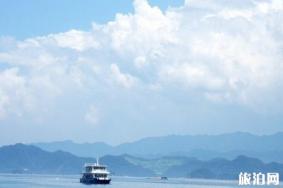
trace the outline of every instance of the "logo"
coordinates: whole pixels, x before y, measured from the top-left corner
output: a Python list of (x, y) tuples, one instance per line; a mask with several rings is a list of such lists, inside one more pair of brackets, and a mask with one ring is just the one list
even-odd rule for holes
[(256, 173), (255, 172), (253, 173), (241, 172), (239, 175), (239, 185), (279, 185), (280, 180), (279, 177), (279, 173), (260, 173), (262, 172)]

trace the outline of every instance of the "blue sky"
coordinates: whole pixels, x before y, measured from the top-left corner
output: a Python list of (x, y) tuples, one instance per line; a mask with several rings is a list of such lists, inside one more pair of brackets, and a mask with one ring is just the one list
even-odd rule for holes
[(278, 0), (239, 0), (228, 4), (221, 0), (199, 0), (176, 1), (171, 0), (99, 1), (68, 1), (42, 0), (16, 1), (0, 1), (0, 145), (18, 142), (38, 142), (70, 139), (79, 142), (92, 142), (101, 141), (114, 144), (136, 140), (144, 137), (174, 134), (218, 134), (239, 131), (250, 132), (256, 134), (270, 134), (283, 130), (283, 73), (282, 59), (283, 35), (282, 18), (283, 3)]
[[(85, 0), (82, 2), (79, 0), (68, 1), (70, 0), (59, 0), (61, 1), (53, 0), (34, 0), (22, 1), (12, 0), (10, 1), (0, 1), (0, 8), (1, 15), (0, 20), (0, 28), (1, 26), (0, 35), (3, 36), (11, 36), (20, 39), (37, 36), (67, 31), (71, 29), (76, 29), (89, 30), (92, 22), (101, 23), (105, 23), (114, 19), (117, 12), (118, 13), (128, 13), (133, 12), (132, 0), (115, 1), (111, 0), (97, 1), (99, 0)], [(179, 6), (183, 4), (183, 0), (152, 0), (148, 2), (153, 6), (157, 6), (164, 10), (165, 10), (170, 6)]]

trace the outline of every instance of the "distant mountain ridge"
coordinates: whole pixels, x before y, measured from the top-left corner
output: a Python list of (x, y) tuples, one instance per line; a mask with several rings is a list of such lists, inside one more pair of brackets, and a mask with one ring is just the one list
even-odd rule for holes
[(64, 150), (79, 156), (90, 157), (102, 156), (107, 154), (116, 155), (125, 154), (125, 153), (137, 156), (146, 157), (156, 157), (172, 155), (183, 156), (190, 156), (199, 158), (204, 160), (208, 160), (213, 158), (220, 157), (232, 159), (239, 155), (245, 155), (251, 157), (256, 157), (264, 161), (269, 162), (275, 161), (278, 162), (283, 162), (283, 133), (281, 132), (275, 134), (259, 136), (248, 133), (237, 132), (235, 133), (217, 135), (195, 135), (197, 136), (185, 135), (181, 136), (177, 135), (145, 138), (134, 142), (121, 144), (117, 146), (111, 146), (104, 143), (87, 143), (83, 144), (73, 143), (72, 141), (68, 141), (45, 143), (35, 143), (34, 145), (48, 151)]
[[(78, 157), (74, 155), (67, 152), (61, 151), (51, 152), (45, 151), (35, 146), (30, 145), (18, 144), (14, 144), (16, 145), (11, 145), (0, 147), (0, 173), (25, 173), (48, 174), (80, 174), (85, 163), (93, 163), (97, 160), (93, 158)], [(111, 170), (112, 170), (118, 175), (125, 175), (132, 174), (132, 176), (141, 176), (154, 175), (151, 171), (140, 166), (135, 165), (127, 161), (120, 157), (112, 156), (103, 156), (100, 160), (111, 166)]]
[[(219, 179), (230, 179), (237, 180), (238, 176), (240, 172), (261, 172), (265, 173), (270, 172), (277, 172), (281, 174), (283, 173), (283, 164), (277, 163), (265, 163), (255, 158), (251, 158), (244, 156), (239, 156), (232, 160), (228, 160), (220, 158), (207, 161), (200, 160), (195, 158), (187, 157), (177, 157), (170, 156), (151, 159), (147, 159), (126, 154), (117, 156), (110, 155), (104, 156), (100, 158), (100, 163), (107, 165), (112, 174), (122, 176), (129, 176), (152, 177), (157, 176), (180, 177), (196, 178)], [(67, 152), (60, 151), (54, 152), (47, 152), (35, 146), (20, 144), (0, 147), (0, 173), (25, 173), (48, 174), (78, 174), (81, 172), (83, 164), (87, 162), (95, 162), (95, 159), (89, 158), (78, 157)]]
[(51, 152), (47, 152), (35, 146), (20, 144), (16, 144), (14, 145), (4, 146), (0, 148), (0, 172), (5, 173), (32, 173), (45, 174), (49, 173), (54, 174), (70, 174), (79, 172), (79, 171), (84, 163), (84, 161), (95, 161), (91, 158), (87, 158), (77, 157), (69, 153), (61, 151)]

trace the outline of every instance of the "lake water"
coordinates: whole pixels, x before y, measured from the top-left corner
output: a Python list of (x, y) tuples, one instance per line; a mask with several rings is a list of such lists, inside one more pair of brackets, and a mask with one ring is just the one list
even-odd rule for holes
[(74, 175), (70, 176), (52, 175), (26, 175), (4, 174), (0, 174), (0, 188), (88, 188), (92, 187), (99, 188), (223, 188), (240, 187), (237, 185), (237, 181), (227, 181), (209, 180), (183, 179), (179, 178), (174, 179), (169, 178), (168, 180), (160, 180), (156, 178), (140, 178), (118, 177), (112, 177), (112, 181), (110, 185), (86, 185), (79, 183), (80, 175), (76, 176)]

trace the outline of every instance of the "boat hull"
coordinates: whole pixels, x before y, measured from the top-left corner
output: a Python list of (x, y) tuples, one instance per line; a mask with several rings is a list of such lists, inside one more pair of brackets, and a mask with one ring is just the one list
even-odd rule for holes
[(92, 178), (94, 179), (89, 179), (81, 178), (80, 181), (80, 183), (87, 184), (110, 184), (111, 180), (112, 179), (98, 179)]

